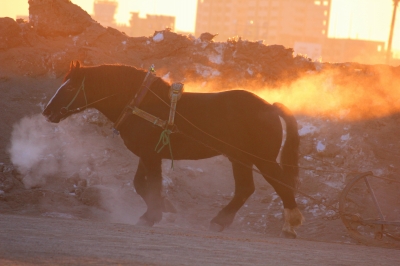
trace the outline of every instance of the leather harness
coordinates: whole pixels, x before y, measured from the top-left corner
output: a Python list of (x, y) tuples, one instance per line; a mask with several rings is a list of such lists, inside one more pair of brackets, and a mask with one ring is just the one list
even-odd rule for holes
[(184, 83), (173, 83), (170, 88), (169, 95), (171, 101), (169, 117), (169, 121), (162, 120), (159, 118), (140, 109), (139, 107), (154, 81), (158, 78), (155, 74), (154, 65), (152, 65), (146, 75), (138, 91), (129, 103), (124, 109), (121, 113), (119, 117), (114, 124), (113, 130), (115, 134), (119, 135), (119, 129), (121, 125), (126, 119), (130, 114), (136, 115), (166, 130), (167, 129), (172, 133), (178, 131), (174, 123), (174, 119), (176, 111), (176, 105), (182, 94)]

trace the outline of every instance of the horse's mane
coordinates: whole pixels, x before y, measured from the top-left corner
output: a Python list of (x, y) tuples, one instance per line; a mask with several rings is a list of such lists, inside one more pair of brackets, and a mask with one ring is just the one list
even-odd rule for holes
[[(112, 89), (113, 92), (119, 92), (132, 94), (140, 87), (147, 72), (146, 70), (132, 66), (120, 64), (107, 64), (92, 66), (82, 66), (78, 61), (75, 67), (72, 66), (64, 78), (64, 82), (73, 75), (78, 74), (81, 80), (86, 76), (86, 83), (90, 81), (90, 86), (96, 88), (97, 92), (100, 93), (104, 90), (108, 90)], [(162, 89), (171, 86), (160, 77), (158, 77), (153, 88)]]

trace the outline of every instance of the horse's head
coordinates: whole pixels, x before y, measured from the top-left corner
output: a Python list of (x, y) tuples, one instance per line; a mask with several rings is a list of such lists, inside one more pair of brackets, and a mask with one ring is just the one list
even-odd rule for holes
[(64, 79), (63, 83), (49, 102), (46, 107), (42, 114), (43, 114), (49, 122), (57, 123), (74, 113), (78, 112), (82, 110), (86, 107), (87, 103), (85, 87), (85, 77), (79, 62), (77, 61), (75, 64), (71, 61), (70, 69)]

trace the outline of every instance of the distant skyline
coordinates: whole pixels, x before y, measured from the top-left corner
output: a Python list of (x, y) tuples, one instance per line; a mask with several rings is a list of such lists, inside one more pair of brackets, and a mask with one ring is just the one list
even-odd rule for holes
[[(393, 0), (332, 0), (330, 24), (328, 36), (336, 38), (346, 38), (371, 40), (388, 42), (389, 32), (393, 9)], [(148, 14), (158, 14), (176, 16), (176, 31), (189, 32), (193, 33), (195, 29), (196, 10), (197, 6), (197, 0), (148, 0), (144, 1), (134, 0), (118, 0), (119, 5), (117, 10), (116, 19), (118, 23), (128, 24), (130, 17), (130, 12), (140, 12), (141, 16)], [(14, 18), (18, 15), (28, 15), (28, 0), (0, 0), (0, 17), (8, 16)], [(393, 50), (400, 58), (400, 6), (398, 9), (393, 42)], [(94, 0), (72, 0), (73, 3), (78, 5), (90, 14), (93, 14), (93, 6)]]

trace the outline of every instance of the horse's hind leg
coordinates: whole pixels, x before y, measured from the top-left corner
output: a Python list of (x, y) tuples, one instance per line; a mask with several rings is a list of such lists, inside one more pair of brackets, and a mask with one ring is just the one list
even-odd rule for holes
[(227, 206), (226, 206), (219, 212), (217, 216), (212, 219), (210, 225), (210, 230), (215, 231), (221, 231), (232, 223), (236, 213), (243, 205), (248, 198), (252, 195), (255, 190), (251, 165), (244, 165), (236, 162), (232, 162), (233, 172), (235, 183), (235, 192), (234, 196)]
[(276, 192), (280, 197), (283, 203), (284, 207), (284, 223), (283, 227), (282, 232), (285, 237), (292, 238), (296, 238), (297, 235), (294, 228), (302, 224), (304, 218), (298, 208), (296, 203), (295, 198), (294, 188), (289, 186), (290, 182), (284, 181), (283, 171), (281, 167), (276, 163), (261, 162), (256, 164), (257, 167), (260, 171), (265, 179), (272, 185)]

